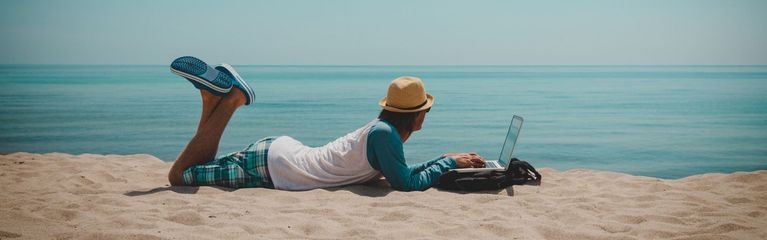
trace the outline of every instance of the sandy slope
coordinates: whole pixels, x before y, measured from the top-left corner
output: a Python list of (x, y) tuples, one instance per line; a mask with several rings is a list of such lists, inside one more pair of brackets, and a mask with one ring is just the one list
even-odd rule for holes
[(296, 192), (261, 189), (228, 189), (208, 187), (168, 187), (165, 175), (170, 165), (150, 155), (121, 156), (14, 153), (0, 156), (0, 239), (122, 239), (327, 238), (522, 239), (767, 239), (767, 171), (726, 174), (704, 174), (677, 180), (662, 180), (616, 173), (585, 170), (560, 172), (550, 169), (541, 169), (544, 179), (540, 186), (514, 186), (501, 191), (466, 194), (447, 192), (431, 189), (425, 192), (396, 192), (389, 190), (384, 182), (374, 185)]

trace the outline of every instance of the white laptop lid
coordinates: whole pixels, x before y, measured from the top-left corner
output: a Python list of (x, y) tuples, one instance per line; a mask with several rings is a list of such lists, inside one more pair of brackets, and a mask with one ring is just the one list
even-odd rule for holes
[(499, 159), (498, 157), (499, 162), (504, 168), (508, 166), (510, 161), (513, 156), (513, 154), (522, 126), (524, 119), (520, 116), (514, 115), (510, 124), (503, 147), (500, 154)]

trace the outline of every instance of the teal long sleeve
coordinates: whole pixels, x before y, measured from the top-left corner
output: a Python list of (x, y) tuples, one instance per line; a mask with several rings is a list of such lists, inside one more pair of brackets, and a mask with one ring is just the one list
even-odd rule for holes
[(435, 183), (443, 172), (456, 168), (455, 162), (452, 158), (446, 157), (440, 157), (424, 163), (413, 165), (407, 165), (400, 136), (394, 127), (382, 121), (375, 124), (370, 130), (367, 141), (368, 159), (371, 165), (382, 173), (393, 188), (402, 191), (411, 191), (415, 190), (422, 191), (428, 189)]

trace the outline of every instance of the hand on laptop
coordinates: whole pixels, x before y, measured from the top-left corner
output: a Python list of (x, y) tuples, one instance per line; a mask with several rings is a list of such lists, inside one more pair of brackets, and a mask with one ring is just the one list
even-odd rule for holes
[(469, 168), (473, 167), (480, 168), (485, 166), (484, 158), (477, 154), (478, 153), (448, 153), (441, 155), (444, 157), (450, 157), (454, 159), (458, 168)]

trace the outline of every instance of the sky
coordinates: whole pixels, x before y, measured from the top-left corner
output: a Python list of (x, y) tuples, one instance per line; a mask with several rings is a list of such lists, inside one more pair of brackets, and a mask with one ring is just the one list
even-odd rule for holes
[(767, 65), (767, 1), (722, 0), (560, 1), (449, 1), (394, 0), (380, 1), (353, 0), (345, 1), (269, 1), (129, 0), (2, 0), (0, 4), (0, 64), (167, 64), (177, 56), (192, 55), (213, 62), (227, 62), (239, 65)]

